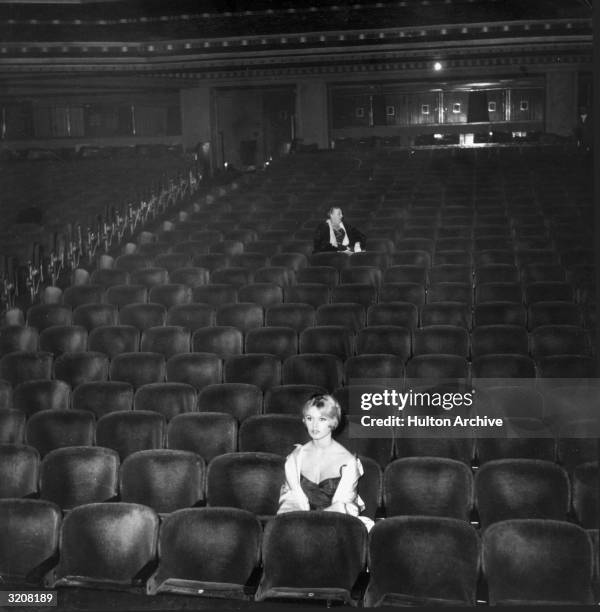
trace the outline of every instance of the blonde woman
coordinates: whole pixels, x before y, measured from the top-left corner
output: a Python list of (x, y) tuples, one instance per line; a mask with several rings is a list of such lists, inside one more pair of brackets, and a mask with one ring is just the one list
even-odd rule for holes
[(358, 480), (364, 474), (361, 462), (344, 447), (332, 438), (332, 434), (339, 424), (341, 417), (341, 409), (337, 401), (331, 395), (315, 395), (302, 407), (303, 420), (311, 440), (303, 445), (298, 445), (286, 459), (285, 470), (286, 480), (281, 490), (279, 513), (301, 510), (319, 510), (344, 513), (358, 517), (369, 529), (374, 523), (367, 517), (359, 516), (366, 506), (357, 491)]

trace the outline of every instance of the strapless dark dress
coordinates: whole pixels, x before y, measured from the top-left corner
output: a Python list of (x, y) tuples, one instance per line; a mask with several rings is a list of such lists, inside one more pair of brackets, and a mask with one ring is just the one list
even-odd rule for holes
[(321, 510), (330, 506), (333, 497), (336, 491), (340, 481), (340, 477), (327, 478), (317, 484), (302, 475), (300, 477), (300, 484), (302, 489), (308, 498), (309, 504), (311, 510)]

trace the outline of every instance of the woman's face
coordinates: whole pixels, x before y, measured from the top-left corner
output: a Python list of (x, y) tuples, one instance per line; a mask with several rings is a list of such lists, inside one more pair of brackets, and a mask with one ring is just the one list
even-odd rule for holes
[(329, 417), (321, 410), (313, 406), (305, 412), (303, 420), (310, 436), (313, 440), (320, 440), (331, 434), (331, 433), (335, 426), (335, 420)]
[(341, 208), (334, 208), (330, 214), (330, 218), (333, 224), (335, 225), (339, 225), (343, 218), (343, 214)]

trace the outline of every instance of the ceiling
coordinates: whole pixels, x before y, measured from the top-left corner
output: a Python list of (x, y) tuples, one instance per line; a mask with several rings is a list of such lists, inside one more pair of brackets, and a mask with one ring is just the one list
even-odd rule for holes
[(5, 0), (0, 3), (0, 82), (9, 86), (25, 80), (40, 86), (40, 79), (86, 77), (163, 79), (165, 86), (176, 86), (179, 79), (227, 79), (268, 78), (272, 73), (287, 76), (356, 73), (359, 65), (361, 70), (379, 74), (383, 71), (401, 74), (426, 70), (433, 58), (442, 57), (458, 71), (470, 74), (492, 69), (503, 74), (526, 69), (531, 63), (580, 64), (591, 54), (592, 12), (589, 0), (255, 0), (37, 0)]

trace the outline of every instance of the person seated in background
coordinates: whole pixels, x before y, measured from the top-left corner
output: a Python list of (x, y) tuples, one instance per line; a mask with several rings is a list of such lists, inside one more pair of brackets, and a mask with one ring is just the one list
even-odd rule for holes
[(331, 207), (328, 212), (328, 218), (317, 226), (314, 238), (314, 253), (330, 251), (336, 251), (348, 253), (358, 252), (366, 249), (366, 236), (361, 232), (349, 224), (343, 224), (343, 213), (341, 207)]
[(311, 440), (303, 445), (298, 444), (286, 459), (285, 468), (285, 482), (282, 486), (280, 496), (278, 514), (301, 510), (320, 510), (348, 514), (359, 518), (369, 530), (373, 522), (369, 517), (358, 516), (365, 508), (365, 504), (358, 494), (357, 487), (359, 479), (363, 474), (363, 468), (359, 459), (353, 455), (343, 446), (333, 439), (332, 434), (341, 421), (341, 409), (339, 404), (331, 395), (317, 394), (310, 398), (302, 408), (303, 420)]

